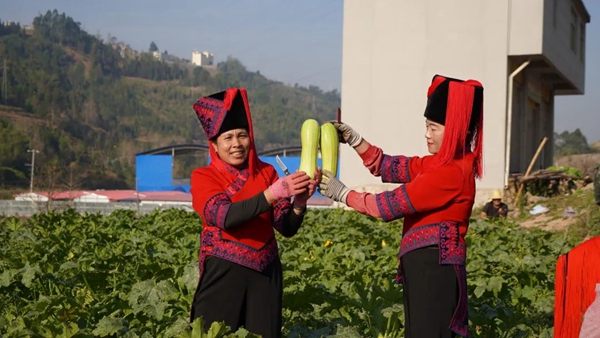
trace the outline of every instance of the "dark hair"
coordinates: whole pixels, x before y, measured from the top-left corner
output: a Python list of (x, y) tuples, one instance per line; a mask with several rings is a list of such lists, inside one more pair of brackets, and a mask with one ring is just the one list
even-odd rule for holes
[(246, 127), (240, 127), (236, 128), (231, 128), (226, 130), (222, 132), (221, 132), (214, 137), (209, 140), (212, 143), (217, 143), (217, 138), (218, 140), (219, 136), (228, 131), (236, 129), (242, 129), (249, 133), (249, 129)]

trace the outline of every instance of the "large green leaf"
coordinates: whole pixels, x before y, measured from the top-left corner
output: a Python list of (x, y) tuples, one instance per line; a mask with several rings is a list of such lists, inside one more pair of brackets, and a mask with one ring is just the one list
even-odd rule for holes
[(41, 271), (38, 265), (30, 266), (29, 262), (28, 261), (21, 271), (22, 275), (22, 277), (21, 281), (26, 287), (30, 287), (37, 274), (41, 274)]
[(92, 333), (97, 336), (104, 337), (117, 334), (123, 334), (128, 330), (127, 323), (123, 318), (117, 318), (105, 317), (101, 319)]
[(135, 313), (143, 312), (152, 318), (160, 321), (163, 318), (165, 309), (168, 305), (169, 300), (176, 296), (177, 291), (170, 281), (161, 281), (157, 283), (153, 280), (147, 280), (134, 284), (128, 298), (129, 303)]

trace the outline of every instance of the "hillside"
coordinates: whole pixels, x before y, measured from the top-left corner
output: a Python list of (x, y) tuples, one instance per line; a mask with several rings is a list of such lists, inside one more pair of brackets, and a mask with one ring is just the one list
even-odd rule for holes
[[(266, 78), (258, 72), (249, 72), (239, 60), (231, 58), (210, 70), (181, 63), (168, 63), (155, 60), (150, 53), (131, 52), (112, 42), (105, 42), (81, 29), (80, 24), (65, 14), (58, 14), (55, 9), (33, 19), (33, 29), (25, 29), (17, 25), (0, 25), (0, 84), (7, 84), (0, 87), (0, 189), (29, 186), (29, 149), (40, 150), (35, 159), (36, 187), (50, 189), (58, 185), (89, 189), (134, 187), (134, 154), (152, 148), (178, 143), (205, 143), (204, 136), (191, 106), (198, 98), (233, 86), (244, 87), (248, 90), (259, 150), (299, 144), (299, 131), (303, 120), (313, 118), (322, 121), (334, 118), (341, 99), (337, 91), (324, 92), (317, 87), (288, 86)], [(6, 75), (2, 70), (6, 60)]]

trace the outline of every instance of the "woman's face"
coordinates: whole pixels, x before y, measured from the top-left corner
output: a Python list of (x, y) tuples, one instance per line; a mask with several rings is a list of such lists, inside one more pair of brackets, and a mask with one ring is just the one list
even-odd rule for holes
[(228, 164), (234, 167), (240, 167), (244, 165), (248, 157), (250, 146), (250, 139), (248, 131), (245, 129), (241, 128), (227, 131), (219, 135), (216, 140), (211, 143), (214, 148), (221, 159)]
[(442, 144), (444, 133), (445, 126), (427, 119), (426, 122), (426, 130), (425, 137), (427, 141), (427, 145), (429, 153), (434, 154), (438, 153)]

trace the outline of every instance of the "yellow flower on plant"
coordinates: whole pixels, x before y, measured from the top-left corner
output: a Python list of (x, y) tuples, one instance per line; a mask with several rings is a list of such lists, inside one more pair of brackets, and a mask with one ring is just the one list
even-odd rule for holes
[(386, 240), (382, 240), (381, 245), (382, 247), (386, 247), (387, 245), (388, 244), (384, 241)]
[(327, 240), (324, 245), (324, 247), (327, 247), (331, 245), (333, 243), (329, 240)]

